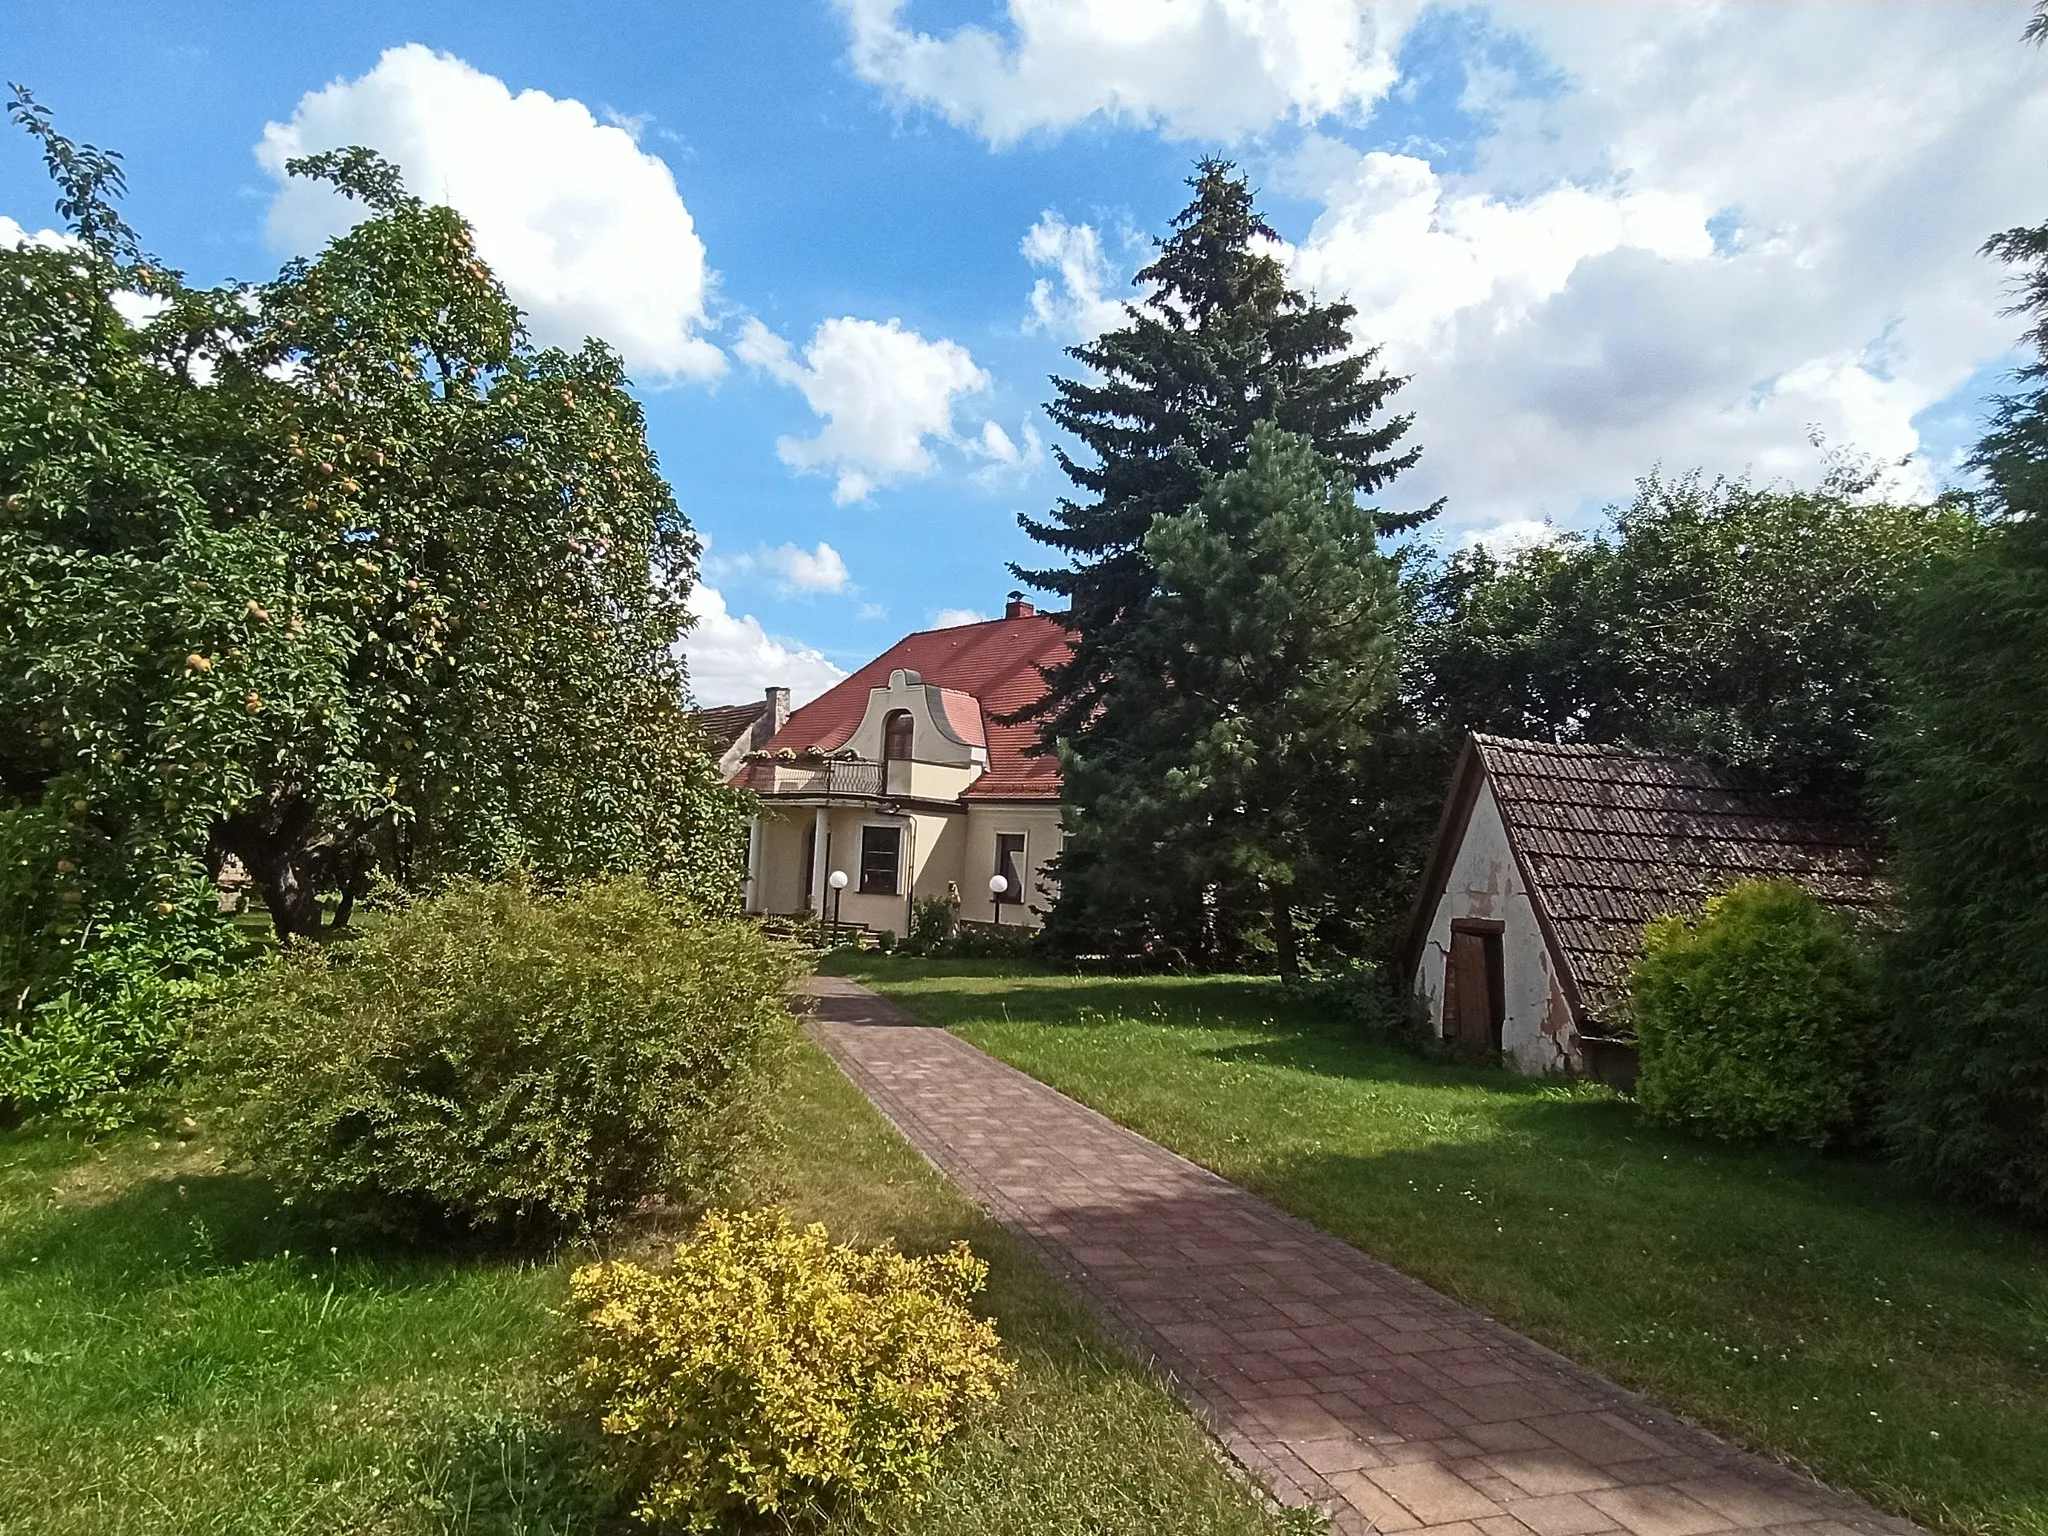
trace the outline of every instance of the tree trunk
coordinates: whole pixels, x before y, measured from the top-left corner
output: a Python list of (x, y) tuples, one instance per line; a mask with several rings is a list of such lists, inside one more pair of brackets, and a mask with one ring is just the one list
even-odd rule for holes
[(240, 860), (263, 897), (280, 944), (287, 945), (298, 939), (317, 937), (320, 931), (319, 886), (332, 850), (317, 846), (313, 808), (295, 797), (282, 806), (265, 802), (245, 806), (217, 825), (213, 841)]
[(1283, 981), (1292, 982), (1299, 979), (1299, 956), (1296, 930), (1291, 908), (1290, 893), (1286, 888), (1274, 891), (1272, 929), (1280, 977)]

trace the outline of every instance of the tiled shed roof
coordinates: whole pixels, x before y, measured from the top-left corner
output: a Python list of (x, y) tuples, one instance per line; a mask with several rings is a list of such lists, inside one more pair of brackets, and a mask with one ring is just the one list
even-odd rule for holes
[[(1744, 878), (1794, 879), (1829, 904), (1865, 915), (1877, 914), (1885, 900), (1874, 827), (1833, 807), (1777, 791), (1755, 774), (1626, 747), (1541, 743), (1474, 734), (1458, 779), (1465, 779), (1475, 757), (1490, 782), (1516, 855), (1556, 947), (1575, 980), (1581, 1014), (1594, 1029), (1622, 1021), (1627, 982), (1646, 923), (1669, 912), (1697, 913), (1711, 895)], [(1439, 836), (1462, 840), (1462, 817)], [(1424, 891), (1432, 910), (1439, 891)]]
[(769, 707), (766, 699), (744, 704), (719, 706), (697, 710), (693, 718), (709, 739), (714, 754), (722, 754), (753, 727)]
[(1003, 718), (1037, 701), (1046, 692), (1040, 669), (1063, 661), (1072, 642), (1067, 630), (1045, 615), (1026, 614), (911, 634), (791, 716), (763, 750), (821, 748), (829, 752), (845, 744), (866, 714), (870, 689), (886, 685), (893, 670), (911, 670), (952, 696), (943, 699), (947, 718), (964, 740), (980, 744), (972, 714), (977, 706), (989, 756), (989, 767), (966, 792), (965, 799), (1060, 799), (1061, 778), (1056, 758), (1030, 754), (1039, 739), (1036, 723), (1003, 724)]

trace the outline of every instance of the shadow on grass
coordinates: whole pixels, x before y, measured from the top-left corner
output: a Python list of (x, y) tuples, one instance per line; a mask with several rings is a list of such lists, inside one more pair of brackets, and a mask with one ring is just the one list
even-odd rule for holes
[(226, 1272), (273, 1260), (302, 1258), (323, 1268), (334, 1257), (367, 1267), (377, 1279), (398, 1283), (445, 1272), (452, 1265), (487, 1267), (549, 1260), (557, 1251), (490, 1232), (427, 1222), (376, 1225), (351, 1216), (342, 1205), (319, 1209), (287, 1203), (265, 1179), (245, 1173), (218, 1171), (145, 1177), (101, 1199), (87, 1193), (11, 1223), (0, 1234), (0, 1281), (33, 1263), (42, 1275), (68, 1271), (76, 1281), (127, 1290), (193, 1275)]

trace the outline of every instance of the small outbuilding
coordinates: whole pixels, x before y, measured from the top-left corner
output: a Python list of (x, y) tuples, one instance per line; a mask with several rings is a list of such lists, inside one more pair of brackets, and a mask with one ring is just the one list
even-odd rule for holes
[(1647, 922), (1669, 913), (1696, 914), (1709, 897), (1743, 879), (1794, 879), (1829, 904), (1872, 916), (1883, 906), (1877, 839), (1870, 824), (1829, 805), (1778, 791), (1755, 774), (1626, 747), (1536, 742), (1473, 734), (1462, 749), (1406, 934), (1400, 963), (1440, 1039), (1481, 1052), (1496, 1051), (1524, 1073), (1575, 1072), (1630, 1085), (1635, 1067), (1626, 1007), (1628, 982)]

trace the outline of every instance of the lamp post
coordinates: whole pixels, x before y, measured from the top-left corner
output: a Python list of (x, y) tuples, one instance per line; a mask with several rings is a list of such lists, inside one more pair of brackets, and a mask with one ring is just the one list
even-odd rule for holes
[(1001, 924), (1001, 906), (1008, 887), (1008, 881), (1001, 873), (990, 877), (989, 888), (994, 906), (994, 920), (997, 925)]
[(840, 902), (841, 894), (850, 881), (846, 871), (836, 870), (829, 875), (828, 884), (832, 892), (833, 906), (831, 944), (836, 945), (839, 937), (840, 919)]

